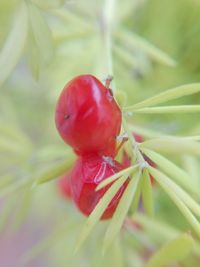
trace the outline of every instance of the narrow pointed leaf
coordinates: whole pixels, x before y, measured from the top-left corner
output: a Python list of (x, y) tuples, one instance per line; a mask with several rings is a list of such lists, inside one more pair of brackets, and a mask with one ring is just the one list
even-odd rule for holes
[(178, 138), (174, 137), (175, 138), (167, 137), (159, 137), (161, 138), (157, 138), (146, 141), (140, 144), (140, 145), (141, 148), (145, 148), (159, 152), (163, 152), (175, 154), (187, 154), (196, 155), (200, 156), (200, 143), (193, 141), (187, 140), (182, 138)]
[[(196, 188), (200, 188), (200, 178), (199, 180), (200, 172), (199, 163), (198, 159), (192, 156), (188, 156), (186, 155), (184, 156), (183, 157), (183, 167), (188, 173), (191, 178), (192, 176), (192, 183), (197, 186), (193, 186)], [(198, 189), (197, 189), (198, 192), (200, 196), (200, 193)]]
[(132, 56), (131, 58), (131, 53), (128, 53), (128, 51), (124, 49), (120, 46), (119, 45), (115, 45), (114, 48), (114, 50), (119, 57), (127, 64), (133, 67), (136, 67), (137, 66), (137, 62), (134, 61), (134, 57)]
[(173, 88), (165, 91), (147, 99), (130, 107), (127, 107), (123, 109), (126, 110), (141, 108), (152, 106), (158, 104), (164, 103), (181, 97), (193, 94), (200, 92), (200, 83), (195, 83), (191, 84), (188, 84)]
[(200, 205), (187, 193), (179, 186), (169, 178), (165, 175), (156, 169), (151, 167), (149, 167), (151, 175), (156, 176), (158, 180), (158, 176), (159, 177), (159, 181), (163, 181), (161, 182), (169, 189), (173, 191), (176, 195), (178, 197), (197, 215), (200, 219)]
[[(160, 220), (156, 218), (149, 217), (144, 214), (140, 213), (136, 213), (132, 218), (134, 222), (136, 222), (142, 226), (146, 233), (151, 236), (152, 240), (153, 240), (159, 244), (161, 244), (175, 238), (179, 235), (181, 235), (181, 230), (173, 226), (165, 221)], [(199, 240), (194, 240), (194, 252), (195, 254), (200, 256), (200, 245), (198, 241)]]
[(70, 157), (68, 157), (68, 159), (62, 162), (57, 163), (56, 165), (52, 167), (45, 171), (41, 174), (36, 177), (35, 178), (35, 182), (36, 184), (40, 184), (51, 181), (52, 180), (56, 178), (60, 175), (61, 175), (71, 167), (75, 159), (75, 155), (74, 157), (71, 153)]
[(24, 49), (26, 41), (28, 29), (28, 22), (27, 9), (25, 4), (24, 1), (22, 1), (16, 13), (14, 20), (12, 24), (12, 28), (0, 52), (0, 87), (3, 83), (9, 76), (16, 66), (20, 59)]
[(122, 196), (120, 201), (117, 207), (106, 233), (104, 241), (104, 251), (108, 248), (120, 230), (126, 215), (129, 209), (135, 193), (140, 179), (141, 173), (139, 172), (132, 177), (125, 191)]
[(140, 49), (146, 53), (154, 60), (162, 64), (173, 67), (173, 66), (177, 65), (176, 64), (175, 60), (170, 57), (169, 55), (158, 48), (143, 38), (134, 33), (123, 28), (119, 31), (116, 32), (116, 34), (123, 42), (124, 43), (132, 45), (132, 46)]
[[(99, 259), (99, 251), (98, 251), (97, 255), (96, 262), (95, 261), (93, 265), (90, 266), (94, 266), (96, 267), (98, 261), (99, 263), (98, 267), (102, 267), (103, 266), (107, 267), (111, 266), (120, 267), (125, 267), (124, 262), (122, 247), (120, 237), (119, 235), (114, 241), (112, 245), (105, 254), (102, 255), (102, 259)], [(98, 250), (102, 250), (101, 249), (101, 246), (99, 246)]]
[[(159, 173), (161, 172), (154, 172), (152, 167), (149, 167), (150, 171), (150, 172), (154, 177), (163, 189), (169, 196), (173, 201), (174, 203), (179, 209), (183, 215), (189, 223), (199, 237), (200, 237), (200, 224), (196, 218), (191, 212), (186, 205), (183, 200), (178, 197), (180, 196), (177, 196), (177, 192), (175, 192), (170, 188), (168, 186), (164, 181), (162, 178), (163, 178), (163, 174)], [(161, 176), (159, 175), (161, 174)]]
[(52, 57), (54, 52), (52, 38), (52, 34), (49, 27), (44, 18), (40, 10), (34, 5), (30, 3), (29, 2), (28, 8), (29, 6), (29, 16), (33, 34), (35, 41), (36, 44), (40, 53), (38, 56), (43, 64), (48, 64), (50, 61)]
[(107, 207), (112, 199), (127, 179), (128, 178), (127, 175), (125, 175), (121, 177), (116, 181), (113, 184), (105, 193), (101, 200), (100, 200), (95, 208), (90, 215), (85, 224), (82, 231), (75, 250), (77, 251), (80, 247), (85, 241), (94, 227), (101, 217)]
[(138, 183), (135, 194), (134, 195), (132, 202), (129, 209), (129, 214), (131, 214), (131, 215), (135, 213), (136, 212), (138, 208), (141, 195), (142, 179), (140, 179), (140, 181)]
[(134, 124), (134, 125), (129, 123), (129, 127), (133, 133), (134, 132), (142, 135), (145, 137), (150, 138), (158, 138), (164, 136), (166, 136), (166, 134), (156, 131), (151, 130), (140, 126)]
[(144, 208), (146, 212), (149, 216), (153, 216), (154, 212), (153, 198), (152, 189), (151, 180), (147, 169), (145, 169), (143, 173), (142, 182), (142, 197)]
[(97, 186), (96, 191), (100, 190), (101, 189), (106, 186), (112, 182), (113, 182), (121, 176), (124, 175), (130, 176), (129, 175), (137, 170), (138, 166), (139, 165), (134, 165), (136, 166), (127, 167), (129, 168), (124, 169), (121, 171), (109, 177), (103, 181)]
[(142, 149), (142, 152), (146, 155), (154, 162), (159, 166), (161, 170), (162, 170), (175, 180), (176, 182), (192, 193), (199, 195), (199, 191), (191, 182), (191, 178), (185, 171), (169, 160), (161, 155), (153, 151), (146, 149)]
[(175, 263), (182, 260), (188, 256), (192, 251), (193, 247), (193, 240), (191, 236), (187, 234), (183, 234), (172, 240), (159, 249), (149, 260), (145, 266), (146, 267), (159, 267), (166, 266), (170, 264)]
[(160, 242), (162, 240), (167, 241), (174, 238), (182, 232), (180, 230), (175, 228), (171, 225), (164, 221), (160, 221), (159, 219), (154, 217), (150, 217), (145, 214), (140, 213), (136, 213), (132, 218), (132, 219), (144, 228), (145, 232), (150, 233), (151, 233), (153, 237), (156, 237), (157, 234)]
[(200, 105), (176, 105), (178, 106), (173, 106), (155, 107), (149, 107), (138, 109), (134, 109), (134, 113), (138, 113), (155, 114), (173, 113), (195, 113), (200, 112)]

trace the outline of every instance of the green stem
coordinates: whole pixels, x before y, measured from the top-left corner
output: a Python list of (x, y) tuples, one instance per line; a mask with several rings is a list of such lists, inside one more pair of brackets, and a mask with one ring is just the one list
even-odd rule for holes
[(133, 158), (136, 157), (136, 160), (142, 171), (144, 171), (142, 170), (148, 166), (148, 164), (143, 157), (142, 153), (140, 151), (138, 144), (135, 139), (133, 134), (132, 133), (129, 128), (126, 120), (124, 116), (123, 116), (122, 120), (122, 124), (124, 129), (127, 134), (132, 147), (132, 156)]
[[(113, 24), (114, 20), (113, 20), (115, 12), (115, 10), (116, 0), (105, 0), (105, 2), (103, 12), (104, 25), (105, 27), (103, 32), (104, 36), (105, 48), (106, 66), (106, 73), (109, 75), (113, 75), (113, 68), (112, 49), (112, 36)], [(116, 90), (116, 87), (114, 82), (113, 81), (112, 86), (113, 92), (117, 91)]]

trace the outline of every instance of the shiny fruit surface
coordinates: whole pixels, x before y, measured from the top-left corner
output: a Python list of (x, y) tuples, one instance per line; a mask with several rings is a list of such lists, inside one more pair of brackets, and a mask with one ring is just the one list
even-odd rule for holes
[[(71, 177), (71, 184), (72, 194), (74, 201), (79, 209), (84, 215), (88, 216), (93, 210), (96, 206), (99, 201), (111, 185), (111, 184), (105, 187), (98, 191), (95, 191), (97, 185), (110, 176), (122, 170), (123, 166), (118, 162), (110, 158), (105, 160), (101, 157), (97, 155), (87, 155), (87, 156), (79, 158), (76, 163), (73, 170)], [(101, 219), (107, 219), (111, 218), (127, 185), (128, 182), (125, 182), (113, 198), (104, 212)]]
[(74, 148), (75, 152), (79, 155), (83, 155), (94, 152), (100, 155), (113, 156), (115, 152), (116, 138), (120, 131), (121, 125), (121, 111), (114, 99), (111, 90), (107, 88), (97, 79), (91, 75), (80, 75), (69, 82), (64, 88), (57, 102), (55, 118), (56, 126), (60, 134), (64, 141)]

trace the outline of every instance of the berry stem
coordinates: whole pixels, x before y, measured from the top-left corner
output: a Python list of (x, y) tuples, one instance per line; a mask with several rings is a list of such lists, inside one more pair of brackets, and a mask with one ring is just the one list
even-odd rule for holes
[(134, 135), (131, 132), (129, 128), (126, 120), (123, 114), (122, 119), (122, 124), (124, 129), (127, 134), (132, 147), (131, 151), (133, 160), (136, 156), (136, 161), (140, 167), (142, 171), (149, 166), (148, 165), (148, 164), (144, 158), (141, 152), (140, 151), (138, 144), (135, 139)]

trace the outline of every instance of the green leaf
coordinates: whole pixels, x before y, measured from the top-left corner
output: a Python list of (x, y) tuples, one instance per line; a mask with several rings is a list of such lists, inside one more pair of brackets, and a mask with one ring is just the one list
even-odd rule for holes
[(91, 266), (95, 266), (96, 267), (98, 261), (99, 264), (98, 267), (103, 267), (101, 266), (107, 267), (111, 266), (120, 267), (125, 267), (124, 264), (123, 252), (121, 243), (120, 236), (118, 236), (114, 241), (108, 250), (103, 256), (102, 254), (102, 259), (99, 258), (100, 255), (99, 250), (101, 250), (101, 246), (99, 246), (97, 254), (97, 258), (93, 265), (91, 263)]
[(152, 150), (154, 150), (158, 152), (162, 152), (176, 154), (183, 154), (200, 155), (200, 144), (197, 142), (191, 140), (183, 139), (185, 138), (169, 137), (160, 137), (158, 138), (152, 139), (144, 142), (140, 144), (141, 149), (146, 148)]
[(94, 227), (101, 217), (108, 205), (120, 188), (128, 178), (127, 175), (121, 176), (118, 180), (113, 183), (111, 187), (107, 190), (102, 198), (98, 203), (95, 208), (90, 215), (87, 220), (83, 228), (79, 239), (77, 243), (77, 245), (75, 250), (76, 252), (79, 248), (85, 241)]
[(129, 127), (131, 131), (142, 135), (145, 137), (150, 138), (154, 138), (159, 137), (157, 138), (164, 136), (166, 136), (166, 134), (156, 131), (150, 130), (146, 128), (133, 124), (129, 123)]
[[(124, 116), (122, 118), (122, 123), (124, 131), (127, 133), (131, 147), (135, 148), (136, 143), (137, 144), (135, 140), (134, 136), (130, 130), (127, 122)], [(133, 151), (135, 150), (131, 149), (132, 158), (135, 159), (133, 158), (138, 157), (139, 160), (140, 158), (139, 151), (137, 150)]]
[(161, 221), (157, 218), (153, 217), (150, 217), (145, 214), (139, 213), (137, 213), (132, 216), (132, 220), (142, 226), (143, 229), (144, 227), (145, 232), (153, 236), (153, 240), (157, 238), (160, 244), (161, 241), (167, 241), (171, 239), (176, 237), (177, 235), (181, 233), (181, 231), (180, 230), (173, 227), (173, 226), (169, 224), (168, 225), (166, 221)]
[[(173, 106), (155, 107), (148, 107), (140, 109), (134, 109), (134, 113), (140, 113), (155, 114), (172, 113), (195, 113), (200, 112), (200, 105), (176, 105), (178, 106)], [(127, 111), (127, 108), (126, 109)]]
[[(193, 188), (194, 187), (197, 189), (197, 190), (200, 195), (198, 188), (200, 187), (199, 171), (200, 172), (199, 166), (199, 162), (197, 158), (190, 156), (185, 155), (181, 158), (183, 158), (183, 167), (188, 173), (190, 177), (192, 177)], [(193, 185), (197, 185), (195, 186)]]
[(186, 219), (190, 224), (199, 237), (200, 237), (200, 224), (195, 217), (187, 207), (191, 208), (192, 211), (198, 215), (199, 215), (200, 207), (193, 199), (173, 182), (166, 176), (162, 173), (155, 169), (149, 166), (149, 170), (151, 174), (157, 181), (163, 189), (170, 197), (174, 202), (174, 203), (180, 210)]
[(129, 123), (129, 127), (131, 131), (142, 135), (145, 137), (150, 138), (157, 138), (161, 137), (167, 138), (165, 137), (174, 138), (181, 138), (179, 139), (198, 141), (200, 140), (200, 136), (199, 135), (185, 136), (176, 136), (163, 133), (162, 133), (158, 131), (149, 130), (149, 129), (139, 126), (134, 124), (134, 125)]
[(103, 181), (97, 186), (96, 191), (100, 190), (101, 189), (117, 179), (121, 176), (124, 175), (125, 177), (125, 175), (129, 176), (129, 175), (137, 170), (138, 166), (139, 165), (134, 165), (136, 166), (127, 167), (129, 168), (124, 169), (121, 171), (109, 177)]
[(32, 188), (37, 185), (45, 183), (57, 178), (58, 176), (63, 174), (65, 172), (70, 168), (74, 161), (75, 157), (74, 155), (70, 155), (67, 160), (60, 162), (51, 167), (45, 171), (41, 174), (35, 175), (31, 177), (28, 178), (28, 177), (21, 179), (7, 187), (0, 190), (0, 198), (5, 197), (5, 196), (14, 192), (17, 190), (22, 189), (22, 188), (27, 186), (29, 183), (32, 184)]
[(12, 24), (12, 28), (1, 50), (0, 55), (0, 88), (4, 82), (9, 76), (16, 66), (20, 59), (24, 49), (27, 37), (28, 29), (28, 22), (27, 9), (25, 3), (22, 1), (16, 13)]
[(136, 67), (135, 68), (137, 67), (137, 62), (134, 61), (134, 57), (130, 54), (132, 53), (130, 53), (119, 45), (114, 44), (116, 45), (114, 45), (114, 50), (119, 57), (128, 65), (132, 67)]
[(136, 48), (136, 49), (140, 49), (150, 56), (152, 59), (162, 64), (172, 67), (176, 65), (176, 64), (175, 60), (155, 46), (153, 45), (143, 38), (139, 36), (131, 31), (126, 30), (128, 29), (122, 28), (115, 32), (115, 34), (122, 43), (125, 43), (130, 45), (128, 46), (132, 46)]
[(137, 189), (138, 184), (140, 179), (141, 174), (140, 172), (136, 174), (135, 177), (132, 177), (125, 191), (122, 196), (120, 201), (113, 216), (109, 226), (106, 232), (105, 238), (104, 241), (104, 251), (107, 250), (107, 249), (113, 241), (116, 236), (120, 230), (126, 215), (129, 209), (135, 193)]
[(132, 202), (130, 206), (128, 214), (129, 213), (131, 215), (135, 213), (137, 211), (141, 195), (142, 179), (140, 179), (139, 183), (138, 183), (136, 191), (133, 198)]
[(71, 149), (67, 149), (65, 146), (61, 145), (55, 145), (52, 144), (39, 148), (35, 154), (38, 161), (38, 162), (51, 161), (55, 160), (56, 159), (63, 158), (67, 158), (71, 156), (73, 152), (72, 151)]
[(154, 212), (153, 197), (152, 193), (152, 189), (151, 180), (147, 169), (146, 168), (143, 172), (142, 183), (142, 197), (144, 208), (146, 212), (149, 216), (153, 216)]
[(52, 34), (47, 23), (46, 22), (40, 10), (34, 5), (30, 3), (28, 4), (29, 10), (29, 15), (30, 23), (35, 42), (39, 52), (39, 54), (37, 55), (40, 59), (41, 64), (45, 65), (47, 64), (51, 61), (54, 51), (52, 39)]
[[(141, 225), (147, 235), (155, 242), (160, 245), (164, 242), (169, 241), (172, 239), (176, 238), (177, 236), (181, 234), (181, 230), (173, 226), (165, 221), (162, 221), (157, 218), (155, 218), (149, 217), (144, 214), (140, 213), (136, 213), (133, 217), (133, 221)], [(199, 255), (200, 257), (200, 245), (197, 239), (195, 240), (194, 241), (194, 251), (195, 255)]]
[(48, 182), (56, 178), (60, 175), (61, 175), (68, 170), (72, 165), (75, 159), (75, 157), (72, 153), (69, 158), (66, 160), (58, 163), (54, 166), (45, 171), (41, 174), (37, 176), (34, 178), (35, 182), (35, 184), (40, 184)]
[(187, 193), (179, 186), (173, 181), (168, 177), (156, 169), (151, 167), (149, 167), (150, 171), (153, 176), (155, 175), (160, 178), (158, 179), (161, 180), (166, 186), (166, 187), (171, 189), (177, 196), (178, 197), (200, 218), (200, 205)]
[(193, 185), (191, 181), (191, 177), (182, 169), (172, 162), (168, 160), (168, 159), (157, 153), (153, 151), (146, 149), (141, 148), (142, 152), (147, 156), (154, 162), (166, 173), (171, 177), (179, 184), (192, 193), (198, 196), (199, 196), (199, 190)]
[(161, 267), (180, 261), (187, 257), (192, 251), (193, 249), (193, 240), (191, 236), (187, 234), (181, 234), (181, 235), (174, 239), (169, 242), (159, 249), (149, 260), (145, 266), (146, 267)]
[(159, 94), (142, 101), (142, 102), (136, 104), (130, 107), (127, 107), (123, 109), (125, 110), (133, 110), (135, 109), (147, 107), (162, 103), (167, 102), (170, 100), (172, 100), (185, 96), (193, 94), (200, 92), (200, 83), (194, 83), (192, 84), (188, 84), (173, 88), (165, 91)]

